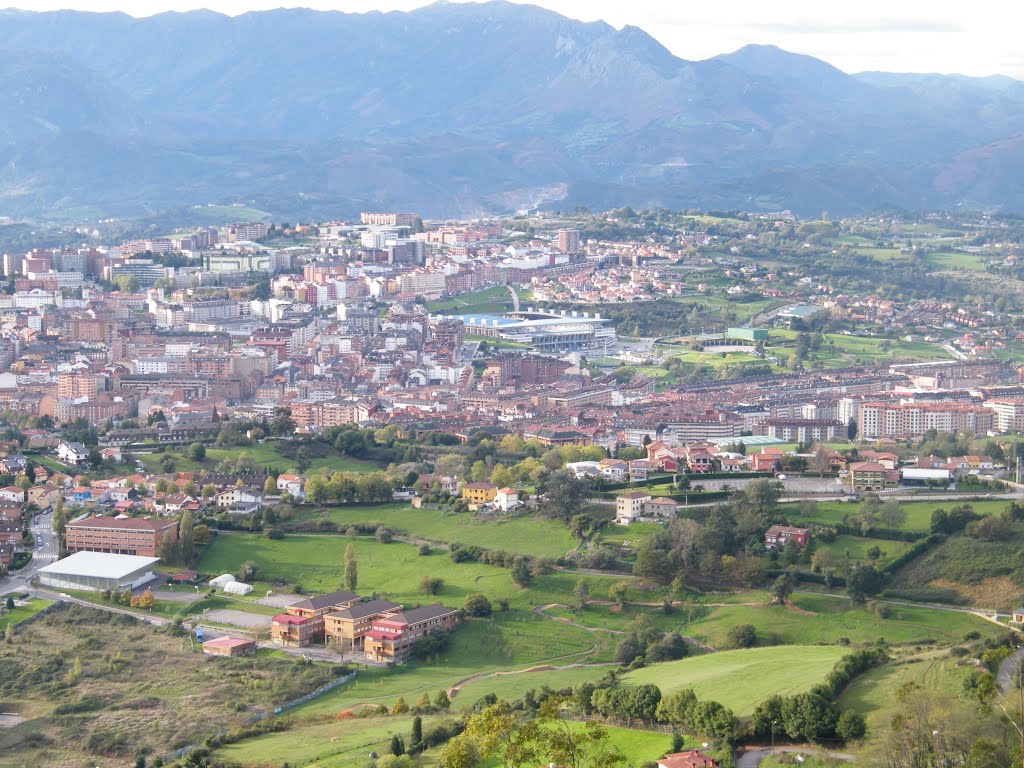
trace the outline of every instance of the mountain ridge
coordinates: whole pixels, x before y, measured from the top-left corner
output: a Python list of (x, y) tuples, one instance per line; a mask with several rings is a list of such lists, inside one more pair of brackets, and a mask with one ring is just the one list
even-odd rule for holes
[[(0, 165), (0, 213), (52, 215), (65, 205), (131, 215), (135, 208), (261, 198), (279, 215), (350, 214), (356, 208), (392, 202), (433, 215), (505, 210), (515, 199), (547, 198), (550, 205), (610, 203), (691, 206), (711, 198), (728, 207), (808, 210), (831, 172), (838, 213), (867, 211), (885, 205), (1024, 209), (1024, 192), (1000, 166), (1017, 167), (1024, 113), (1024, 83), (1004, 78), (842, 72), (824, 61), (771, 46), (749, 46), (698, 62), (677, 57), (641, 28), (578, 22), (542, 8), (497, 0), (489, 3), (436, 3), (412, 11), (362, 14), (281, 9), (230, 16), (203, 10), (138, 18), (119, 13), (0, 11), (0, 106), (19, 106), (0, 110), (0, 145), (12, 159)], [(554, 189), (565, 190), (561, 201), (550, 202)], [(61, 175), (79, 180), (68, 188)], [(165, 188), (170, 177), (182, 188)]]

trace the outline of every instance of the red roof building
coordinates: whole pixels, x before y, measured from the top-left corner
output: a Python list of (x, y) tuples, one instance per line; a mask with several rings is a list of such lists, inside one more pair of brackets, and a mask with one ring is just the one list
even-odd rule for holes
[(657, 761), (658, 768), (717, 768), (718, 762), (704, 754), (698, 750), (691, 750), (682, 752), (668, 754), (663, 758)]

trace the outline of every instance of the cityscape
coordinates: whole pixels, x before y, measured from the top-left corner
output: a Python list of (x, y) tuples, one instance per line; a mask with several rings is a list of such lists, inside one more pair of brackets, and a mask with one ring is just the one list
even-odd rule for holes
[[(635, 26), (576, 20), (544, 8), (501, 2), (332, 10), (100, 12), (84, 0), (75, 11), (0, 10), (0, 270), (0, 765), (21, 768), (677, 768), (1009, 768), (1024, 762), (1024, 214), (1015, 173), (1024, 93), (1002, 48), (983, 60), (1008, 62), (993, 76), (853, 72), (760, 42), (706, 60), (688, 61)], [(847, 38), (836, 8), (765, 29), (792, 42)], [(879, 40), (899, 32), (908, 49), (940, 32), (886, 17), (860, 55), (884, 64)], [(663, 18), (641, 5), (627, 11), (679, 46), (681, 11)], [(763, 38), (738, 4), (725, 33)]]

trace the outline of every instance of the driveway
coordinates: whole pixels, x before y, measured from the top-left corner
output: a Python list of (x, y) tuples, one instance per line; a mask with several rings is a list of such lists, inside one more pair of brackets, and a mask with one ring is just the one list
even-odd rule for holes
[(210, 623), (233, 626), (257, 632), (270, 630), (272, 622), (271, 617), (232, 609), (217, 609), (206, 611), (192, 619), (192, 623), (202, 625)]
[[(773, 753), (771, 747), (750, 747), (738, 754), (735, 764), (737, 768), (756, 768), (762, 761)], [(849, 754), (818, 749), (814, 747), (800, 746), (775, 746), (774, 754), (787, 753), (809, 755), (822, 755), (839, 760), (852, 760), (853, 756)]]

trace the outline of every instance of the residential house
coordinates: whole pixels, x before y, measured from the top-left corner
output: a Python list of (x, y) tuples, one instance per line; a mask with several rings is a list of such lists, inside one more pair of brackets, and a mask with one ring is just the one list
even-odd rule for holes
[(28, 460), (24, 455), (19, 453), (6, 456), (0, 460), (0, 469), (4, 474), (8, 474), (13, 476), (17, 476), (25, 472), (28, 465)]
[(17, 547), (22, 545), (23, 541), (23, 523), (19, 520), (2, 520), (0, 523), (0, 542), (11, 543)]
[(644, 505), (652, 499), (651, 494), (640, 491), (633, 491), (618, 495), (616, 498), (616, 523), (620, 525), (629, 525), (643, 516), (644, 512)]
[(462, 488), (462, 499), (473, 505), (480, 505), (488, 503), (494, 500), (498, 489), (493, 483), (482, 482), (464, 484)]
[(100, 455), (104, 461), (109, 461), (113, 463), (120, 464), (124, 462), (123, 454), (120, 447), (108, 447), (100, 450)]
[(767, 446), (762, 448), (761, 452), (749, 456), (751, 470), (755, 472), (773, 472), (780, 466), (783, 454), (782, 449), (772, 446)]
[(725, 458), (720, 460), (720, 470), (724, 473), (738, 473), (746, 471), (747, 466), (744, 460), (740, 458)]
[(576, 479), (595, 477), (601, 473), (601, 466), (599, 461), (580, 461), (578, 462), (569, 462), (565, 464), (565, 469), (571, 472)]
[(849, 465), (847, 478), (847, 482), (853, 491), (878, 491), (888, 488), (893, 488), (898, 485), (899, 477), (897, 470), (888, 470), (882, 464), (875, 462), (856, 462)]
[(516, 489), (505, 487), (497, 490), (494, 501), (497, 507), (505, 513), (523, 504), (519, 499), (519, 491)]
[(679, 464), (676, 449), (661, 441), (656, 441), (646, 445), (647, 457), (648, 461), (662, 471), (671, 472), (676, 472)]
[(671, 519), (677, 516), (679, 505), (676, 501), (665, 497), (659, 497), (647, 501), (643, 506), (643, 516), (658, 519)]
[(628, 461), (628, 473), (630, 482), (635, 482), (647, 480), (649, 473), (655, 469), (652, 463), (645, 459), (637, 459)]
[(26, 491), (20, 487), (14, 486), (7, 486), (9, 487), (0, 488), (0, 499), (20, 503), (24, 503), (26, 496)]
[(216, 504), (218, 508), (231, 510), (244, 508), (249, 509), (254, 507), (253, 511), (260, 509), (262, 505), (262, 492), (252, 487), (243, 485), (233, 487), (219, 492), (216, 497)]
[(402, 662), (409, 657), (416, 642), (425, 637), (436, 632), (453, 630), (457, 621), (457, 611), (442, 605), (436, 604), (413, 609), (376, 619), (371, 623), (371, 629), (364, 634), (364, 651), (371, 660), (386, 662)]
[(859, 452), (859, 458), (864, 461), (875, 462), (882, 465), (886, 470), (893, 470), (898, 468), (899, 464), (899, 459), (897, 455), (889, 452), (868, 450)]
[(782, 547), (790, 540), (794, 541), (802, 548), (806, 545), (809, 539), (809, 529), (779, 525), (773, 525), (766, 531), (764, 539), (765, 544), (768, 548), (772, 548), (776, 546)]
[(629, 466), (628, 462), (622, 460), (610, 458), (600, 459), (599, 466), (600, 472), (602, 477), (612, 482), (621, 482), (627, 478), (629, 470)]
[(45, 509), (55, 504), (62, 494), (61, 489), (54, 485), (49, 484), (37, 485), (28, 489), (28, 501), (41, 509)]
[(691, 750), (682, 752), (668, 754), (664, 757), (656, 761), (658, 768), (717, 768), (719, 764), (717, 761), (709, 757), (698, 750)]
[(89, 451), (81, 442), (74, 442), (62, 441), (57, 448), (57, 455), (60, 460), (69, 465), (83, 465), (87, 463), (89, 458)]
[(294, 498), (302, 500), (305, 499), (305, 478), (297, 475), (283, 473), (277, 477), (276, 486), (279, 494), (287, 493)]
[(706, 445), (686, 445), (683, 449), (683, 453), (682, 458), (685, 460), (687, 472), (693, 474), (700, 474), (709, 473), (714, 470), (715, 459), (711, 451)]

